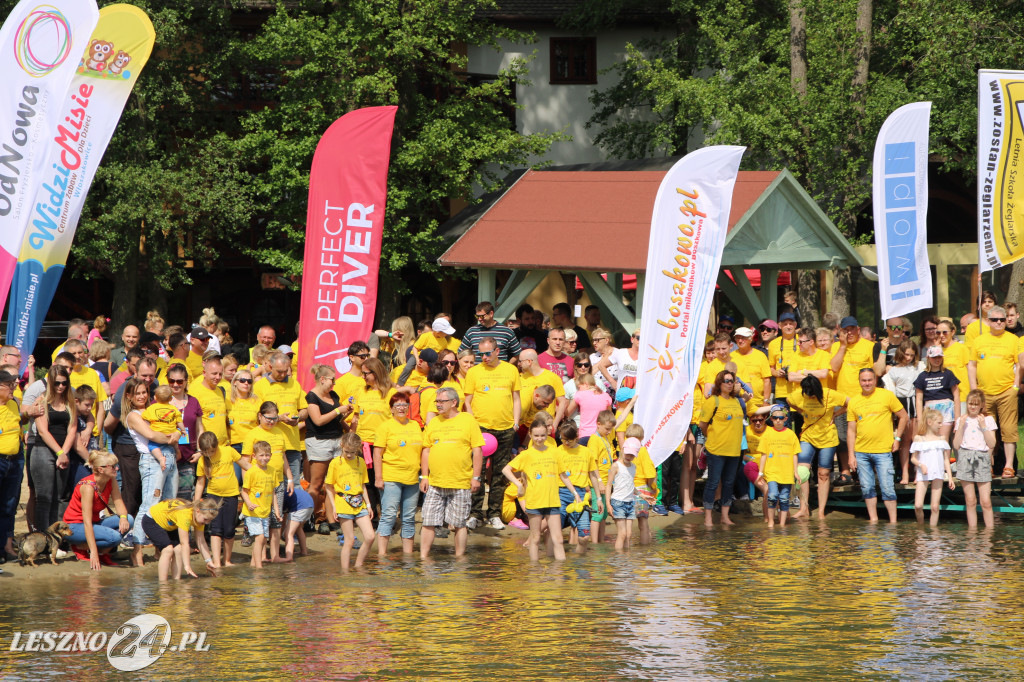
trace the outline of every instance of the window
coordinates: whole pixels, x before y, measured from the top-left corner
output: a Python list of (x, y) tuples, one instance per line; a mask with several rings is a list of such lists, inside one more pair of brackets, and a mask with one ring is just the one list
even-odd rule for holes
[(596, 49), (596, 38), (550, 38), (551, 67), (550, 84), (597, 84)]

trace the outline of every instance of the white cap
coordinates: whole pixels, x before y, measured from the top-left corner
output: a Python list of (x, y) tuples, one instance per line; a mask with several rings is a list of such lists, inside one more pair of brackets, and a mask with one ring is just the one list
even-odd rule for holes
[(455, 335), (456, 330), (447, 319), (442, 317), (433, 321), (432, 326), (432, 330), (436, 332), (441, 332), (448, 335)]
[(286, 344), (283, 344), (276, 349), (281, 352), (289, 355), (293, 353), (291, 346)]
[(749, 338), (753, 337), (754, 333), (752, 329), (748, 327), (739, 327), (733, 332), (734, 336), (741, 336)]

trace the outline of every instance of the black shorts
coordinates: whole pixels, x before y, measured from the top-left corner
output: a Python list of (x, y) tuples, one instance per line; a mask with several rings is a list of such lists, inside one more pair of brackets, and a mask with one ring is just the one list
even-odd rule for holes
[(221, 501), (221, 506), (217, 516), (208, 527), (208, 531), (211, 536), (229, 539), (234, 537), (237, 519), (238, 503), (238, 497), (222, 497), (206, 493), (203, 497)]
[(142, 528), (158, 552), (163, 550), (166, 546), (172, 546), (177, 547), (180, 543), (180, 539), (177, 530), (171, 531), (170, 532), (161, 527), (152, 517), (147, 514), (142, 520)]
[(916, 398), (914, 397), (902, 398), (904, 397), (898, 397), (899, 402), (903, 405), (905, 410), (908, 412), (908, 418), (912, 419), (917, 417)]

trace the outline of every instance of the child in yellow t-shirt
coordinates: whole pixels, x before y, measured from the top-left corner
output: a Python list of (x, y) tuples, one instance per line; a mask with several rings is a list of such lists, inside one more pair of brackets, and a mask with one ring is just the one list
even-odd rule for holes
[[(599, 491), (601, 484), (593, 451), (588, 448), (579, 445), (579, 433), (575, 423), (571, 420), (562, 423), (559, 427), (559, 434), (562, 444), (558, 449), (561, 473), (565, 474), (579, 492), (585, 497), (588, 488)], [(563, 484), (560, 488), (561, 516), (562, 526), (571, 526), (570, 543), (576, 545), (578, 554), (584, 550), (584, 542), (589, 540), (591, 515), (589, 504), (590, 500), (585, 500), (583, 509), (576, 511), (569, 511), (569, 507), (576, 501), (569, 487)], [(598, 496), (597, 508), (600, 513), (604, 511), (603, 496)]]
[[(657, 497), (657, 476), (656, 469), (646, 447), (641, 447), (634, 460), (636, 468), (635, 483), (635, 503), (639, 534), (639, 545), (650, 544), (652, 540), (652, 535), (649, 522), (650, 511)], [(625, 431), (626, 439), (635, 438), (642, 442), (645, 434), (643, 427), (633, 422)]]
[[(241, 461), (241, 455), (228, 445), (219, 443), (216, 434), (208, 430), (199, 436), (198, 445), (201, 456), (197, 463), (195, 491), (196, 500), (206, 497), (222, 502), (217, 516), (210, 525), (210, 543), (215, 567), (234, 565), (230, 560), (232, 552), (238, 508), (239, 487), (234, 468), (236, 461), (243, 471), (252, 467), (248, 461)], [(223, 545), (223, 563), (221, 563), (221, 551)]]
[[(155, 402), (147, 407), (141, 415), (153, 431), (163, 434), (185, 433), (186, 429), (183, 423), (181, 412), (170, 403), (172, 393), (169, 386), (163, 385), (157, 387), (154, 393)], [(162, 469), (166, 469), (166, 458), (171, 458), (172, 463), (177, 461), (179, 452), (176, 444), (163, 444), (151, 441), (148, 446), (151, 454), (157, 461)]]
[(767, 521), (769, 529), (775, 525), (775, 509), (779, 509), (779, 526), (785, 526), (789, 513), (789, 505), (790, 495), (794, 484), (800, 450), (799, 440), (794, 432), (786, 428), (788, 417), (786, 409), (780, 404), (772, 407), (770, 416), (773, 430), (766, 430), (759, 442), (761, 476), (767, 483), (768, 490), (767, 503), (769, 510)]
[(327, 494), (334, 500), (336, 520), (341, 522), (341, 528), (344, 540), (341, 550), (341, 570), (346, 573), (349, 569), (351, 554), (355, 541), (355, 525), (362, 531), (362, 544), (358, 550), (355, 562), (357, 568), (362, 566), (375, 538), (375, 533), (372, 526), (373, 510), (368, 506), (369, 494), (367, 487), (369, 480), (366, 464), (363, 455), (363, 444), (359, 436), (352, 432), (348, 432), (341, 437), (342, 457), (336, 457), (331, 461), (325, 480)]
[[(596, 432), (589, 438), (587, 446), (594, 454), (601, 486), (597, 489), (602, 499), (605, 498), (606, 488), (608, 481), (608, 472), (615, 459), (614, 429), (616, 421), (614, 412), (609, 409), (600, 412), (597, 417)], [(599, 543), (604, 541), (606, 528), (605, 523), (611, 511), (606, 508), (593, 516), (592, 521), (593, 543)]]
[(266, 441), (255, 441), (252, 456), (256, 464), (244, 472), (241, 490), (243, 505), (242, 513), (245, 517), (246, 527), (254, 540), (250, 565), (256, 568), (262, 568), (267, 538), (270, 534), (269, 519), (272, 510), (278, 519), (283, 521), (283, 515), (274, 492), (275, 486), (274, 474), (267, 469), (272, 453), (270, 444)]

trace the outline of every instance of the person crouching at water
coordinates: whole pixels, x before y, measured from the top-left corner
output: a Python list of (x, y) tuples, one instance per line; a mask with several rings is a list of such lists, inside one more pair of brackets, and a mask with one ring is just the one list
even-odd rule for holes
[(192, 577), (198, 577), (191, 567), (191, 553), (189, 541), (189, 530), (195, 530), (196, 544), (206, 564), (207, 571), (216, 577), (217, 571), (204, 536), (205, 526), (215, 519), (219, 511), (220, 503), (211, 499), (198, 500), (190, 504), (180, 499), (170, 499), (156, 503), (150, 507), (142, 521), (142, 528), (155, 547), (159, 557), (158, 576), (160, 581), (166, 581), (171, 570), (175, 580), (180, 579), (183, 570)]
[(951, 490), (956, 488), (950, 465), (950, 449), (947, 440), (941, 433), (943, 414), (939, 410), (929, 409), (923, 413), (919, 434), (915, 436), (910, 449), (911, 463), (916, 469), (915, 512), (918, 523), (923, 523), (924, 518), (923, 509), (924, 498), (929, 487), (931, 491), (930, 509), (930, 526), (938, 526), (942, 485), (944, 480), (948, 480), (948, 484)]
[(775, 526), (775, 509), (779, 509), (779, 526), (785, 526), (789, 513), (789, 500), (795, 481), (795, 475), (798, 465), (798, 456), (801, 447), (796, 435), (792, 430), (786, 428), (789, 415), (784, 407), (778, 404), (772, 407), (770, 416), (773, 428), (766, 431), (759, 441), (760, 467), (762, 478), (768, 485), (767, 505), (769, 509), (767, 524), (770, 529)]
[[(118, 464), (117, 456), (108, 451), (94, 450), (89, 453), (88, 464), (93, 473), (76, 484), (63, 519), (70, 526), (72, 534), (68, 539), (78, 560), (89, 559), (91, 570), (100, 570), (101, 565), (113, 566), (117, 565), (108, 553), (117, 548), (131, 529), (133, 520), (128, 514), (115, 481)], [(111, 506), (117, 514), (100, 520), (100, 511)]]
[[(197, 464), (197, 475), (194, 496), (195, 501), (206, 497), (220, 503), (219, 514), (210, 526), (211, 546), (215, 567), (230, 566), (238, 508), (238, 498), (240, 490), (234, 471), (236, 461), (243, 470), (248, 470), (252, 464), (241, 460), (241, 455), (229, 445), (219, 443), (217, 436), (211, 430), (199, 435), (198, 444), (201, 456)], [(223, 546), (223, 564), (221, 560), (221, 552)]]
[(362, 544), (358, 550), (355, 562), (357, 568), (362, 566), (376, 536), (372, 526), (373, 511), (369, 504), (369, 477), (363, 453), (363, 442), (356, 433), (348, 432), (341, 437), (342, 456), (334, 458), (330, 464), (325, 481), (327, 493), (334, 501), (336, 520), (340, 521), (344, 542), (341, 549), (341, 570), (345, 572), (349, 571), (352, 550), (356, 540), (355, 525), (362, 531)]

